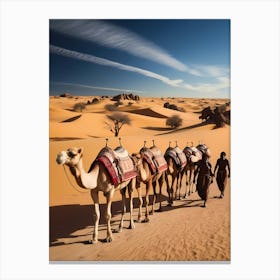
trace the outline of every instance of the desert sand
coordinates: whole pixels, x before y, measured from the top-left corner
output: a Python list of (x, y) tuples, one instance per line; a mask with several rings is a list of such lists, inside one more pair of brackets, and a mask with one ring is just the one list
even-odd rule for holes
[[(70, 147), (84, 147), (83, 159), (85, 170), (87, 170), (101, 148), (105, 146), (105, 138), (109, 138), (109, 145), (112, 149), (119, 145), (119, 141), (108, 128), (106, 115), (113, 113), (105, 110), (105, 105), (115, 103), (108, 98), (102, 99), (99, 103), (87, 105), (83, 112), (76, 112), (72, 110), (74, 104), (80, 102), (86, 102), (94, 97), (58, 97), (50, 96), (49, 131), (50, 142), (49, 151), (50, 159), (49, 194), (50, 228), (49, 261), (230, 261), (230, 179), (226, 188), (224, 199), (217, 199), (220, 193), (215, 180), (210, 187), (209, 200), (206, 208), (200, 207), (203, 203), (195, 192), (185, 199), (175, 201), (172, 207), (167, 207), (167, 194), (165, 184), (163, 190), (163, 211), (154, 213), (150, 218), (150, 223), (135, 223), (136, 228), (132, 230), (127, 229), (129, 222), (129, 212), (125, 217), (125, 229), (120, 233), (113, 233), (114, 242), (108, 243), (99, 242), (91, 246), (87, 242), (91, 237), (93, 229), (93, 204), (89, 191), (79, 189), (67, 168), (66, 172), (70, 179), (70, 184), (62, 167), (55, 162), (57, 153)], [(225, 151), (230, 162), (230, 126), (215, 129), (213, 124), (203, 125), (199, 117), (199, 113), (204, 107), (221, 105), (229, 101), (224, 99), (160, 98), (150, 98), (146, 97), (137, 102), (124, 100), (119, 109), (131, 118), (131, 125), (124, 125), (119, 135), (122, 139), (122, 145), (131, 153), (139, 151), (146, 139), (148, 147), (152, 145), (152, 139), (164, 154), (171, 140), (174, 147), (176, 140), (181, 149), (190, 144), (196, 145), (200, 142), (205, 143), (211, 150), (211, 161), (213, 168), (221, 152)], [(121, 195), (116, 191), (112, 205), (112, 229), (117, 228), (119, 223), (121, 210)], [(99, 229), (99, 240), (106, 237), (105, 207), (105, 198), (100, 192), (101, 212), (101, 217)], [(165, 126), (166, 118), (175, 114), (179, 115), (183, 120), (183, 125), (178, 129), (171, 129)], [(169, 102), (184, 108), (186, 112), (180, 112), (162, 107), (165, 102)], [(134, 197), (134, 215), (137, 219), (138, 198), (135, 190)], [(184, 177), (181, 193), (185, 192), (186, 186)], [(146, 192), (143, 184), (142, 195)]]

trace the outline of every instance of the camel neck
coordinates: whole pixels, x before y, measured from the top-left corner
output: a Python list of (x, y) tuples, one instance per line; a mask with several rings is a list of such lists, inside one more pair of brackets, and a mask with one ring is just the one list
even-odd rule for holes
[(139, 172), (141, 180), (142, 181), (144, 182), (147, 181), (148, 177), (148, 171), (150, 170), (146, 170), (150, 168), (146, 165), (147, 168), (145, 170), (144, 164), (146, 163), (141, 163), (143, 164), (140, 164), (139, 168)]
[(82, 158), (81, 158), (75, 167), (76, 171), (75, 177), (77, 182), (80, 187), (88, 189), (92, 189), (96, 188), (97, 184), (97, 180), (99, 168), (98, 164), (95, 168), (92, 169), (90, 173), (85, 172), (84, 168), (83, 167), (83, 163)]

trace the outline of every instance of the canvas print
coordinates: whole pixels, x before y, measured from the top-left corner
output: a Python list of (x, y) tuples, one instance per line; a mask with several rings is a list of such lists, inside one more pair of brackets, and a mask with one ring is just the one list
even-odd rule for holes
[(230, 261), (231, 252), (230, 221), (230, 114), (231, 110), (230, 95), (230, 20), (226, 19), (101, 19), (50, 19), (49, 24), (49, 226), (49, 261), (129, 262), (210, 261)]

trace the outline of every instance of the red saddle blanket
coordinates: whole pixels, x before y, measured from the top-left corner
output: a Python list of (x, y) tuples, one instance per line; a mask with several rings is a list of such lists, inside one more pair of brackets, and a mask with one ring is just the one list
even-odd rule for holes
[(95, 161), (96, 162), (101, 162), (104, 166), (108, 172), (111, 180), (112, 184), (117, 185), (121, 183), (136, 177), (137, 176), (137, 172), (133, 161), (126, 150), (122, 147), (118, 147), (114, 150), (108, 147), (104, 147), (99, 153)]
[(166, 150), (165, 154), (165, 158), (167, 158), (169, 157), (173, 159), (175, 163), (178, 168), (183, 168), (185, 167), (187, 163), (187, 159), (185, 153), (178, 147), (173, 147), (175, 148), (170, 147)]
[(155, 146), (154, 146), (150, 148), (143, 147), (140, 151), (140, 152), (143, 156), (143, 160), (145, 160), (148, 164), (152, 174), (159, 173), (164, 171), (168, 169), (167, 163), (160, 149)]

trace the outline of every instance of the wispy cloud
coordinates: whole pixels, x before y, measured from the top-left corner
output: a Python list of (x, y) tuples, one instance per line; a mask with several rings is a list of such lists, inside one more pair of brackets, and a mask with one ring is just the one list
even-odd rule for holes
[(230, 81), (228, 77), (218, 77), (216, 78), (217, 82), (215, 83), (202, 83), (195, 85), (188, 84), (183, 82), (181, 86), (189, 90), (194, 92), (209, 93), (217, 93), (221, 90), (224, 89), (229, 88), (230, 84)]
[(124, 28), (98, 20), (99, 21), (79, 20), (56, 20), (50, 22), (50, 28), (55, 31), (85, 40), (97, 43), (104, 46), (121, 50), (136, 56), (162, 64), (180, 71), (185, 71), (192, 75), (200, 76), (201, 74), (199, 70), (186, 65), (175, 58), (166, 51), (152, 42), (147, 40), (139, 35)]
[(105, 66), (113, 67), (126, 71), (134, 72), (142, 75), (162, 81), (162, 82), (171, 86), (177, 86), (183, 82), (183, 80), (173, 80), (166, 77), (150, 71), (140, 68), (120, 63), (106, 59), (91, 55), (70, 50), (52, 45), (50, 47), (50, 51), (55, 54), (75, 59), (89, 62)]
[(158, 80), (170, 86), (175, 87), (182, 88), (195, 93), (218, 93), (220, 89), (229, 88), (229, 78), (225, 76), (220, 77), (216, 77), (217, 82), (212, 84), (208, 83), (202, 83), (194, 85), (186, 83), (182, 79), (178, 79), (174, 80), (151, 71), (136, 67), (120, 63), (88, 54), (82, 53), (52, 45), (50, 45), (50, 51), (55, 54), (71, 58), (88, 62), (105, 66), (112, 67), (122, 70), (126, 71), (133, 72)]
[(228, 76), (229, 72), (229, 69), (223, 66), (215, 65), (196, 65), (192, 67), (197, 70), (200, 74), (200, 76), (207, 77), (219, 77)]
[(108, 91), (127, 92), (129, 92), (144, 93), (144, 91), (137, 90), (131, 89), (122, 89), (118, 88), (102, 87), (93, 86), (81, 84), (69, 83), (65, 82), (51, 81), (52, 84), (57, 85), (69, 86), (78, 87), (93, 89), (103, 90)]

